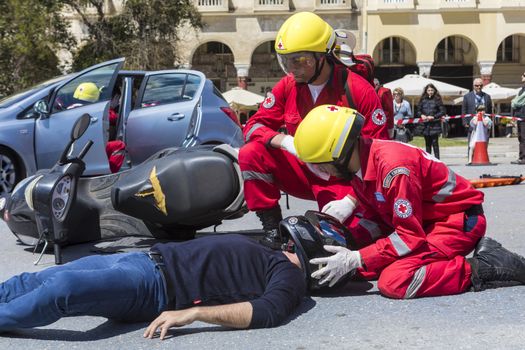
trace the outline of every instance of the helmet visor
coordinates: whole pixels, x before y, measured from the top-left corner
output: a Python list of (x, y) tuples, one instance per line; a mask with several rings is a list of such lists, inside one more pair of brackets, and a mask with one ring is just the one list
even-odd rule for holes
[(283, 71), (287, 74), (302, 75), (307, 68), (311, 67), (315, 67), (316, 63), (316, 58), (312, 52), (295, 52), (297, 53), (283, 54), (277, 54), (277, 58), (280, 65)]

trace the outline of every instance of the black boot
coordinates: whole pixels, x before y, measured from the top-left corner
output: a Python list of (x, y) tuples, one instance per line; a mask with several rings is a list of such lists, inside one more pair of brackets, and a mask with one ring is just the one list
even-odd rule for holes
[(262, 223), (265, 234), (263, 238), (259, 241), (264, 245), (272, 249), (279, 250), (283, 242), (283, 240), (278, 228), (279, 228), (279, 224), (282, 219), (282, 215), (281, 210), (279, 206), (266, 210), (257, 211), (256, 214), (258, 216)]
[(478, 244), (472, 258), (466, 260), (471, 265), (472, 271), (471, 279), (474, 291), (480, 291), (490, 286), (492, 282), (499, 282), (514, 281), (525, 285), (525, 258), (502, 247), (502, 245), (493, 239), (487, 237), (483, 237)]

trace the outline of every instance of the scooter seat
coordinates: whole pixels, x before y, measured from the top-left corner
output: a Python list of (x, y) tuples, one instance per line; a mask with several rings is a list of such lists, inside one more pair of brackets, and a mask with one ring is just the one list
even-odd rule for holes
[(147, 221), (164, 225), (197, 225), (211, 220), (215, 217), (222, 219), (222, 213), (238, 196), (241, 186), (232, 158), (219, 152), (214, 152), (211, 145), (186, 149), (177, 149), (160, 158), (153, 158), (132, 169), (116, 183), (112, 190), (112, 202), (115, 209), (124, 213)]

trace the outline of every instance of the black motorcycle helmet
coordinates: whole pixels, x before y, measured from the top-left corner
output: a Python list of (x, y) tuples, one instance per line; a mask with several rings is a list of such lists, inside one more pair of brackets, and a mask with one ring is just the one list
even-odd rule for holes
[[(323, 249), (323, 245), (333, 245), (345, 247), (354, 247), (352, 238), (347, 228), (336, 219), (329, 215), (315, 211), (307, 211), (304, 216), (293, 216), (283, 219), (280, 223), (279, 231), (286, 242), (285, 250), (296, 253), (302, 265), (309, 290), (316, 290), (327, 286), (325, 285), (320, 285), (318, 279), (311, 278), (311, 274), (323, 266), (310, 264), (309, 260), (320, 257), (326, 257), (333, 254)], [(349, 243), (347, 246), (347, 239)]]
[(39, 175), (35, 175), (27, 178), (18, 183), (10, 194), (4, 195), (0, 201), (0, 204), (3, 204), (0, 210), (3, 219), (9, 228), (20, 241), (24, 244), (33, 246), (37, 244), (39, 236), (35, 218), (35, 213), (31, 207), (27, 204), (25, 192), (30, 190), (39, 179)]

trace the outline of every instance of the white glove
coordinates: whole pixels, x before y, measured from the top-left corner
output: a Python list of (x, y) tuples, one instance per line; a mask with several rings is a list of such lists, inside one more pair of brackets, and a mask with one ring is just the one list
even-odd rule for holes
[(344, 275), (355, 271), (355, 269), (362, 267), (361, 256), (359, 252), (350, 250), (340, 246), (331, 246), (325, 245), (324, 248), (327, 251), (335, 254), (329, 257), (310, 259), (309, 264), (325, 264), (327, 265), (312, 273), (311, 277), (317, 279), (324, 278), (319, 282), (321, 285), (330, 282), (328, 287), (331, 287), (337, 283)]
[(281, 143), (281, 149), (283, 149), (295, 156), (297, 156), (297, 153), (294, 144), (294, 140), (293, 136), (289, 135), (286, 135), (283, 139)]
[(356, 207), (356, 201), (353, 197), (346, 196), (341, 199), (332, 201), (328, 203), (322, 208), (321, 212), (332, 216), (342, 223), (351, 216)]

